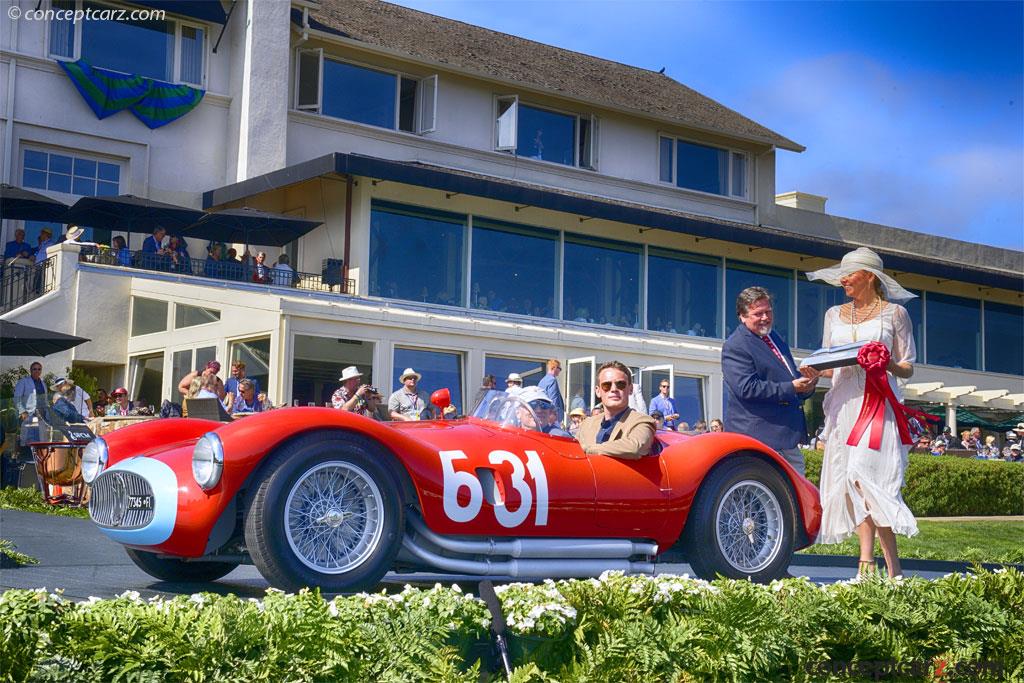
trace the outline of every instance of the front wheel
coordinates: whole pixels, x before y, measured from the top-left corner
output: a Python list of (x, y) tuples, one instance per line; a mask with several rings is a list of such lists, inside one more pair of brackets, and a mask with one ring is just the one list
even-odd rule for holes
[(727, 577), (765, 582), (784, 576), (793, 554), (796, 521), (795, 506), (789, 483), (769, 464), (752, 457), (739, 457), (728, 460), (717, 468), (705, 479), (695, 500), (687, 527), (688, 560), (695, 573), (702, 578), (711, 579), (720, 574)]
[(129, 557), (138, 567), (151, 576), (164, 581), (189, 583), (194, 582), (207, 582), (214, 581), (228, 574), (238, 566), (238, 562), (189, 561), (173, 558), (161, 557), (153, 553), (126, 548), (124, 548)]
[(264, 477), (255, 490), (246, 516), (245, 535), (247, 547), (256, 567), (272, 585), (289, 590), (318, 585), (327, 592), (353, 592), (373, 588), (389, 569), (398, 550), (404, 525), (399, 488), (384, 462), (385, 454), (373, 443), (352, 435), (324, 433), (311, 435), (282, 448), (267, 465)]

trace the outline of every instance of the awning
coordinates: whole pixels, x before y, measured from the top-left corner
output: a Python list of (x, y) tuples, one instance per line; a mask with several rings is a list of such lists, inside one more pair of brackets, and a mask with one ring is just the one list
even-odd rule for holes
[[(1024, 422), (1024, 412), (1010, 413), (1005, 413), (994, 415), (986, 412), (970, 410), (964, 407), (956, 407), (956, 423), (958, 429), (965, 427), (977, 427), (992, 431), (1002, 432), (1012, 430), (1020, 423)], [(943, 405), (923, 408), (924, 412), (946, 419), (947, 414), (946, 409)]]
[(31, 220), (64, 222), (63, 218), (69, 207), (64, 203), (39, 193), (19, 187), (6, 184), (0, 184), (0, 218), (9, 219)]
[(169, 13), (213, 23), (225, 24), (227, 14), (220, 0), (131, 0), (132, 4), (164, 10)]
[(62, 219), (67, 223), (75, 223), (90, 227), (116, 231), (143, 233), (151, 233), (155, 227), (161, 227), (170, 232), (176, 232), (197, 221), (205, 214), (201, 211), (130, 195), (123, 195), (114, 197), (82, 197), (68, 211)]
[(238, 243), (280, 247), (292, 242), (320, 225), (321, 221), (304, 219), (247, 208), (224, 210), (205, 214), (198, 221), (182, 230), (182, 236), (186, 238), (193, 237), (229, 243)]
[(938, 381), (917, 383), (908, 383), (903, 389), (905, 398), (921, 402), (942, 404), (946, 406), (957, 405), (958, 409), (965, 407), (1016, 412), (1024, 411), (1024, 394), (1019, 391), (1024, 388), (1024, 379), (1020, 379), (1015, 389), (978, 389), (973, 385), (946, 386), (943, 382)]
[(23, 325), (5, 320), (0, 320), (0, 351), (5, 356), (44, 356), (75, 347), (90, 340), (86, 338), (66, 334), (46, 329)]
[[(770, 227), (718, 219), (575, 192), (417, 162), (397, 161), (356, 154), (335, 152), (237, 183), (205, 192), (202, 199), (204, 208), (227, 204), (263, 194), (268, 191), (323, 176), (356, 176), (395, 182), (573, 214), (586, 218), (596, 218), (637, 226), (733, 242), (752, 247), (787, 251), (798, 254), (838, 260), (851, 249), (851, 245), (835, 239), (808, 236)], [(1021, 277), (1014, 273), (986, 269), (878, 249), (889, 269), (1017, 291), (1021, 288)]]

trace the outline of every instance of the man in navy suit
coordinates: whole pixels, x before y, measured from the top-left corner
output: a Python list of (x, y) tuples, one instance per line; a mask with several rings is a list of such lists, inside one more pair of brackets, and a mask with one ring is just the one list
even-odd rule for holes
[(773, 317), (771, 295), (762, 287), (749, 287), (737, 296), (736, 311), (741, 323), (727, 339), (722, 350), (725, 404), (724, 413), (726, 430), (752, 436), (779, 452), (802, 476), (805, 471), (803, 455), (796, 446), (808, 436), (801, 402), (812, 396), (817, 380), (801, 377), (786, 342), (772, 329)]

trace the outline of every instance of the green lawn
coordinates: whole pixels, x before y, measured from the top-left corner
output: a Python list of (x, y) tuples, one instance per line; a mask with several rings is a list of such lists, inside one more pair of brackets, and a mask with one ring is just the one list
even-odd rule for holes
[[(1024, 521), (987, 521), (953, 522), (919, 521), (919, 534), (912, 538), (897, 536), (898, 551), (901, 557), (908, 558), (1007, 563), (1024, 563)], [(814, 545), (799, 552), (815, 554), (858, 555), (857, 538), (853, 536), (840, 544), (830, 545)], [(875, 556), (881, 557), (881, 550), (876, 540)]]
[(34, 489), (6, 487), (0, 490), (0, 509), (18, 510), (43, 513), (62, 516), (89, 518), (87, 508), (71, 508), (60, 506), (53, 506), (46, 503), (40, 493)]

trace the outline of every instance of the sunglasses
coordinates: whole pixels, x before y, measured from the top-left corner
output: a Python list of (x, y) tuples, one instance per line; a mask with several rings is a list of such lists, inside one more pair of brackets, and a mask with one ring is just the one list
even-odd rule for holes
[(602, 391), (610, 391), (614, 383), (615, 388), (619, 390), (625, 390), (629, 383), (625, 380), (615, 380), (614, 382), (610, 381), (601, 382), (599, 385)]

